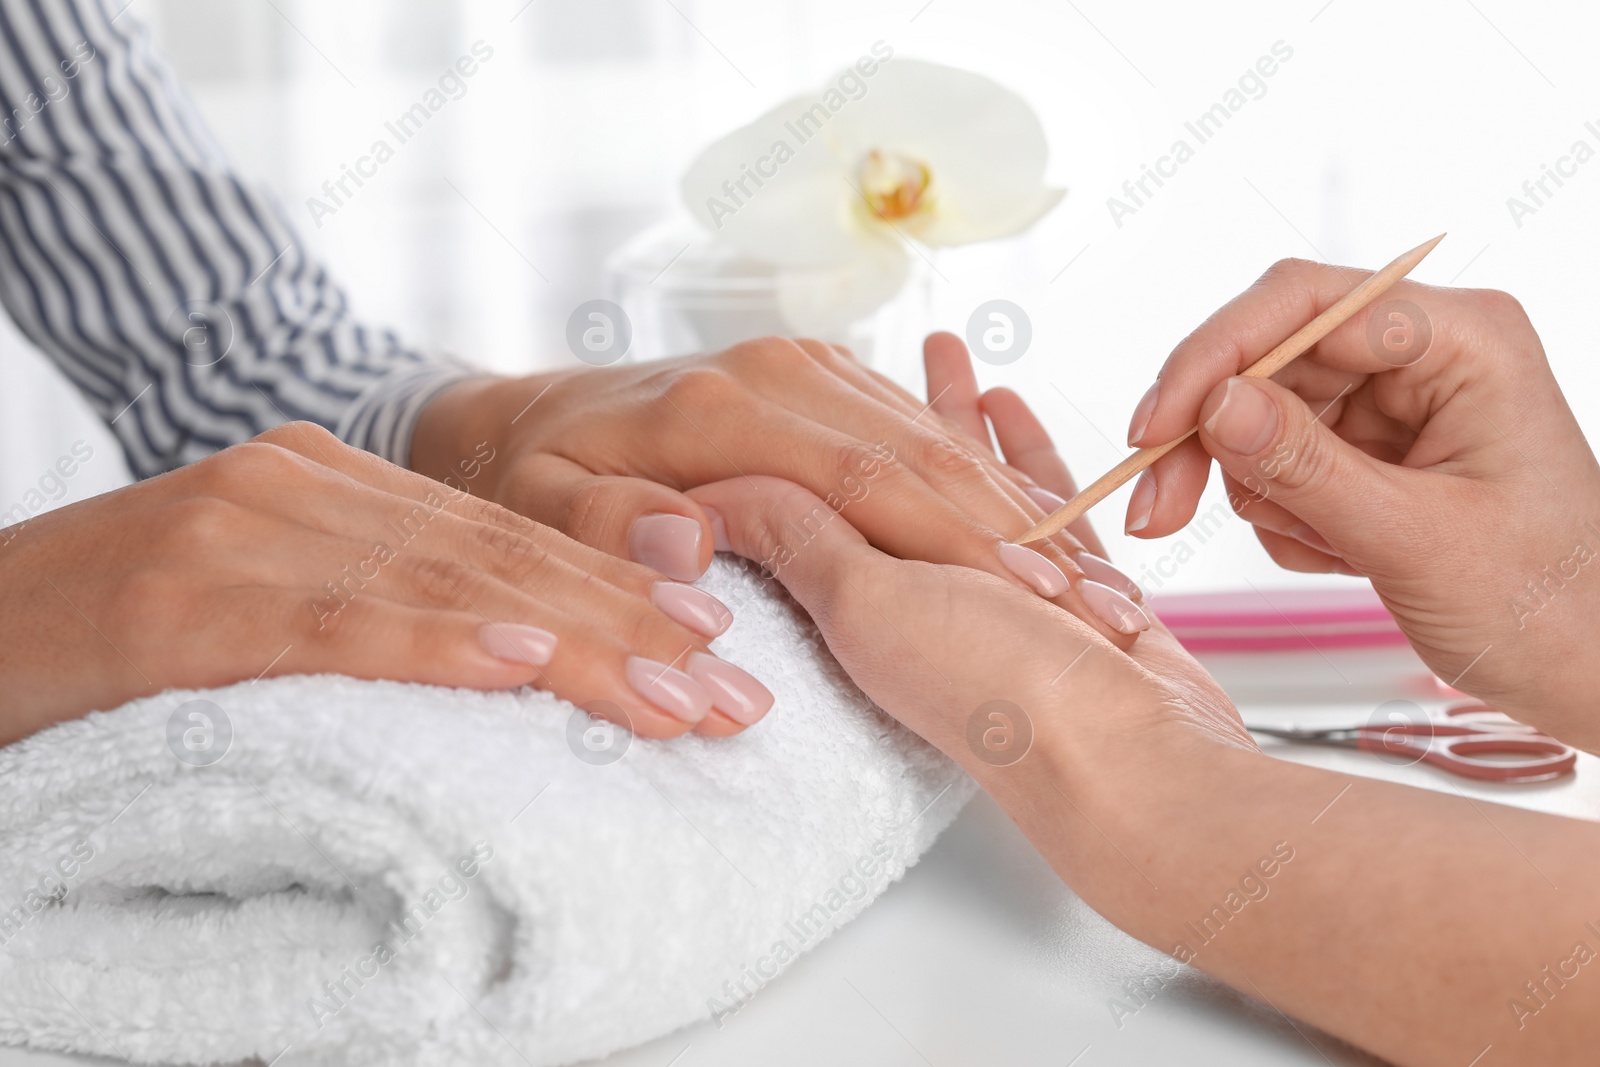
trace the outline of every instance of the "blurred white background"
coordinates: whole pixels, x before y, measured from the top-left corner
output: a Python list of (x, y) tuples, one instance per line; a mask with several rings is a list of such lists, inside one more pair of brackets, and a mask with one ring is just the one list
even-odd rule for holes
[[(1591, 51), (1600, 37), (1600, 7), (1572, 2), (1319, 0), (1198, 4), (1158, 0), (582, 0), (133, 0), (129, 15), (147, 22), (238, 166), (275, 188), (309, 241), (331, 261), (365, 318), (504, 372), (575, 363), (562, 338), (568, 312), (599, 292), (603, 256), (676, 207), (676, 179), (700, 146), (792, 94), (818, 86), (881, 38), (899, 55), (931, 59), (987, 73), (1032, 101), (1051, 139), (1053, 181), (1071, 189), (1064, 204), (1022, 239), (940, 255), (931, 326), (961, 331), (973, 307), (996, 296), (1019, 303), (1033, 319), (1033, 346), (1018, 363), (982, 368), (984, 384), (1010, 384), (1032, 400), (1080, 475), (1095, 475), (1121, 457), (1128, 414), (1172, 346), (1210, 312), (1284, 255), (1374, 266), (1443, 229), (1451, 235), (1415, 276), (1431, 283), (1509, 289), (1525, 303), (1587, 431), (1600, 430), (1600, 382), (1588, 320), (1597, 280), (1600, 160), (1588, 162), (1519, 227), (1506, 202), (1580, 139), (1600, 150), (1600, 76)], [(36, 356), (5, 335), (0, 348), (0, 511), (79, 438), (95, 441), (97, 459), (73, 485), (74, 498), (118, 483), (116, 449)], [(1161, 591), (1306, 582), (1277, 572), (1239, 523), (1204, 543), (1182, 533), (1194, 555), (1170, 577), (1179, 541), (1108, 540), (1128, 571)], [(337, 213), (316, 226), (305, 204), (478, 39), (495, 49), (460, 99), (449, 104)], [(1281, 40), (1294, 52), (1252, 100), (1135, 214), (1115, 224), (1106, 204)], [(918, 391), (915, 352), (885, 353), (882, 363)], [(1119, 528), (1127, 489), (1098, 510), (1102, 529)]]

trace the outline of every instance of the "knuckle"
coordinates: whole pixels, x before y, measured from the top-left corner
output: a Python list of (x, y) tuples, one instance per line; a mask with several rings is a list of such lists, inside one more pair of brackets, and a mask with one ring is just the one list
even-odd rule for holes
[(795, 342), (787, 338), (769, 335), (740, 342), (726, 349), (720, 357), (720, 361), (730, 365), (745, 367), (767, 367), (790, 364), (796, 361), (797, 356), (803, 356), (803, 352)]
[(1333, 472), (1333, 454), (1320, 434), (1312, 426), (1303, 426), (1291, 435), (1285, 437), (1262, 462), (1264, 466), (1270, 464), (1275, 468), (1269, 476), (1272, 482), (1287, 489), (1296, 490), (1324, 482)]
[(984, 463), (975, 451), (948, 437), (936, 436), (925, 442), (918, 452), (920, 464), (925, 470), (948, 479), (970, 479), (985, 474)]
[(532, 539), (507, 528), (493, 526), (487, 527), (483, 536), (486, 547), (496, 560), (499, 571), (518, 586), (525, 586), (545, 567), (550, 557), (548, 551)]
[(857, 440), (851, 440), (839, 446), (835, 456), (835, 462), (838, 481), (851, 476), (869, 480), (887, 477), (892, 479), (906, 474), (908, 469), (904, 461), (892, 450)]
[(1296, 283), (1310, 278), (1312, 273), (1322, 268), (1322, 265), (1306, 259), (1295, 257), (1286, 257), (1275, 262), (1266, 269), (1259, 282), (1266, 284)]
[(401, 572), (414, 593), (427, 603), (439, 605), (461, 605), (465, 599), (463, 591), (472, 584), (475, 573), (470, 567), (456, 560), (432, 556), (407, 558), (402, 565)]
[(210, 464), (209, 475), (216, 480), (213, 484), (226, 489), (247, 488), (256, 481), (279, 480), (296, 477), (306, 470), (305, 462), (299, 454), (285, 447), (258, 438), (229, 448), (202, 462)]
[(797, 347), (812, 361), (823, 366), (831, 368), (835, 365), (839, 358), (832, 346), (821, 340), (810, 337), (796, 337), (792, 343)]
[(1502, 318), (1513, 318), (1526, 321), (1527, 317), (1524, 307), (1517, 298), (1505, 291), (1492, 289), (1474, 290), (1474, 298), (1489, 314)]
[(295, 643), (318, 649), (325, 655), (332, 654), (341, 660), (352, 649), (382, 647), (392, 656), (390, 662), (412, 668), (438, 654), (440, 630), (431, 625), (421, 627), (397, 619), (393, 613), (385, 610), (378, 599), (348, 591), (344, 596), (316, 595), (297, 608), (288, 623), (286, 637)]
[(786, 507), (773, 503), (762, 508), (759, 522), (751, 523), (744, 533), (743, 539), (759, 565), (763, 578), (771, 578), (777, 575), (786, 561), (787, 547), (778, 532), (782, 527), (784, 515), (790, 510)]
[(235, 542), (245, 513), (243, 509), (217, 496), (197, 495), (174, 501), (165, 508), (158, 543), (167, 550), (193, 563), (198, 553), (214, 552), (218, 546)]
[(514, 531), (532, 526), (530, 520), (499, 503), (446, 487), (447, 491), (440, 494), (443, 499), (439, 507), (467, 520), (510, 529)]
[(356, 451), (320, 424), (302, 420), (280, 424), (267, 430), (250, 440), (254, 443), (275, 447), (284, 451), (309, 458), (347, 450)]
[(663, 386), (662, 393), (679, 410), (702, 410), (718, 408), (732, 403), (738, 393), (738, 386), (733, 376), (717, 365), (699, 361), (676, 370)]
[(621, 496), (614, 484), (601, 479), (595, 479), (585, 483), (572, 494), (562, 528), (570, 538), (594, 546), (613, 526), (621, 501)]

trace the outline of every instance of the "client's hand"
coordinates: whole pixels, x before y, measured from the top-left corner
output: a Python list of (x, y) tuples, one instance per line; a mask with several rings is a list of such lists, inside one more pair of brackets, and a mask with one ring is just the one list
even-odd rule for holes
[(545, 527), (347, 446), (316, 426), (296, 422), (187, 467), (0, 531), (0, 684), (10, 710), (0, 721), (0, 744), (58, 720), (168, 688), (217, 686), (269, 675), (325, 672), (486, 689), (536, 685), (617, 718), (646, 736), (734, 733), (765, 713), (772, 699), (754, 678), (706, 653), (707, 642), (732, 620), (716, 598), (579, 544)]
[(761, 478), (709, 485), (690, 494), (719, 513), (734, 549), (752, 559), (781, 560), (776, 575), (815, 618), (831, 650), (874, 701), (972, 772), (1060, 876), (1095, 910), (1126, 932), (1262, 1001), (1401, 1065), (1463, 1064), (1493, 1047), (1520, 1063), (1588, 1063), (1600, 1034), (1600, 986), (1569, 982), (1552, 1012), (1546, 996), (1525, 996), (1557, 960), (1590, 959), (1569, 947), (1600, 893), (1600, 826), (1587, 822), (1305, 766), (1269, 757), (1252, 746), (1225, 696), (1159, 624), (1123, 653), (1066, 611), (968, 568), (898, 560), (878, 552), (837, 516), (802, 542), (794, 534), (817, 515), (818, 500), (792, 484)]
[[(1105, 774), (1114, 755), (1142, 749), (1131, 761), (1154, 771), (1153, 748), (1254, 748), (1225, 694), (1158, 624), (1124, 653), (1083, 619), (975, 569), (896, 558), (881, 552), (807, 490), (776, 478), (732, 479), (689, 492), (724, 525), (732, 551), (760, 563), (808, 610), (834, 655), (872, 700), (973, 772), (990, 790), (1040, 786), (1038, 775), (1068, 780), (1091, 767)], [(1028, 752), (1033, 736), (1040, 737), (1042, 751)], [(987, 773), (1006, 765), (1005, 776)]]
[(1593, 711), (1594, 649), (1600, 630), (1600, 471), (1520, 305), (1502, 292), (1439, 289), (1403, 281), (1269, 382), (1235, 375), (1351, 289), (1366, 273), (1285, 260), (1182, 341), (1135, 413), (1129, 439), (1140, 446), (1159, 445), (1201, 422), (1202, 432), (1151, 467), (1133, 493), (1128, 529), (1143, 537), (1172, 533), (1193, 515), (1213, 455), (1223, 469), (1230, 499), (1276, 561), (1291, 569), (1368, 575), (1421, 656), (1443, 679), (1590, 749), (1600, 742), (1600, 716)]
[[(1104, 620), (1136, 613), (1140, 625), (1148, 625), (1137, 586), (1101, 556), (1100, 541), (1084, 518), (1058, 547), (1071, 554), (1086, 576), (1078, 585), (1085, 610), (1066, 612), (984, 572), (887, 556), (804, 488), (776, 478), (737, 478), (691, 490), (688, 494), (725, 530), (726, 548), (762, 564), (811, 614), (838, 660), (877, 703), (974, 772), (1021, 757), (1008, 747), (1027, 741), (1036, 714), (1056, 719), (1064, 705), (1086, 712), (1067, 732), (1086, 731), (1081, 751), (1047, 754), (1035, 764), (1055, 767), (1138, 736), (1149, 726), (1180, 744), (1213, 741), (1255, 749), (1225, 694), (1163, 628), (1156, 624), (1126, 652), (1103, 638)], [(1076, 491), (1072, 477), (1040, 423), (1017, 394), (998, 388), (980, 396), (966, 346), (954, 335), (936, 332), (924, 345), (931, 420), (952, 437), (963, 438), (1024, 491), (1038, 508), (1052, 508)], [(1060, 736), (1063, 724), (1054, 721), (1049, 736)]]
[[(453, 458), (470, 454), (483, 441), (495, 457), (472, 490), (593, 546), (648, 565), (671, 577), (689, 581), (703, 572), (713, 554), (714, 532), (685, 490), (732, 477), (769, 475), (802, 485), (886, 553), (972, 567), (1081, 611), (1081, 569), (1073, 557), (1082, 548), (1070, 535), (1030, 548), (1006, 543), (1044, 515), (1040, 502), (1025, 491), (1028, 481), (979, 448), (944, 431), (925, 404), (831, 345), (770, 338), (741, 344), (714, 355), (516, 379), (471, 380), (446, 391), (423, 412), (413, 441), (411, 465), (422, 473), (446, 478)], [(1090, 623), (1118, 645), (1128, 645), (1144, 623), (1142, 614), (1100, 612)]]

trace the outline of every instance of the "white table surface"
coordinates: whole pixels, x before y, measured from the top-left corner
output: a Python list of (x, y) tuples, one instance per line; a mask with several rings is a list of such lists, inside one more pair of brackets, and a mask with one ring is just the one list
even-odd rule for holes
[[(720, 1028), (708, 1022), (622, 1053), (588, 1067), (811, 1067), (990, 1067), (1105, 1067), (1109, 1065), (1353, 1065), (1378, 1061), (1190, 969), (1119, 1028), (1108, 1005), (1128, 980), (1171, 971), (1168, 958), (1116, 930), (1062, 885), (993, 802), (982, 796), (973, 801), (923, 860), (858, 919), (797, 961)], [(1264, 741), (1274, 754), (1302, 762), (1571, 815), (1600, 819), (1600, 760), (1583, 754), (1576, 776), (1549, 784), (1516, 787), (1476, 786), (1421, 766), (1395, 766), (1365, 754)], [(1331, 684), (1324, 702), (1242, 704), (1247, 723), (1366, 721), (1387, 694), (1360, 682), (1360, 664), (1337, 656), (1325, 664), (1348, 680)], [(107, 1062), (0, 1048), (0, 1067), (42, 1067)], [(1389, 696), (1417, 698), (1386, 683)]]

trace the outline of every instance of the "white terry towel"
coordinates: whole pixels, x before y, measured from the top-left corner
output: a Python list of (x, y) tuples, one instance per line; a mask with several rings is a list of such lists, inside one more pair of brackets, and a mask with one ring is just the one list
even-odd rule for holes
[(876, 710), (844, 675), (803, 613), (744, 564), (720, 557), (701, 584), (733, 606), (737, 620), (716, 649), (769, 684), (778, 700), (766, 719), (735, 739), (650, 742), (604, 732), (568, 704), (534, 691), (490, 694), (324, 676), (290, 677), (199, 693), (168, 693), (60, 725), (0, 752), (0, 1041), (152, 1062), (206, 1063), (250, 1058), (289, 1064), (559, 1064), (608, 1053), (715, 1014), (727, 1018), (791, 959), (863, 909), (922, 854), (974, 790), (952, 763)]

